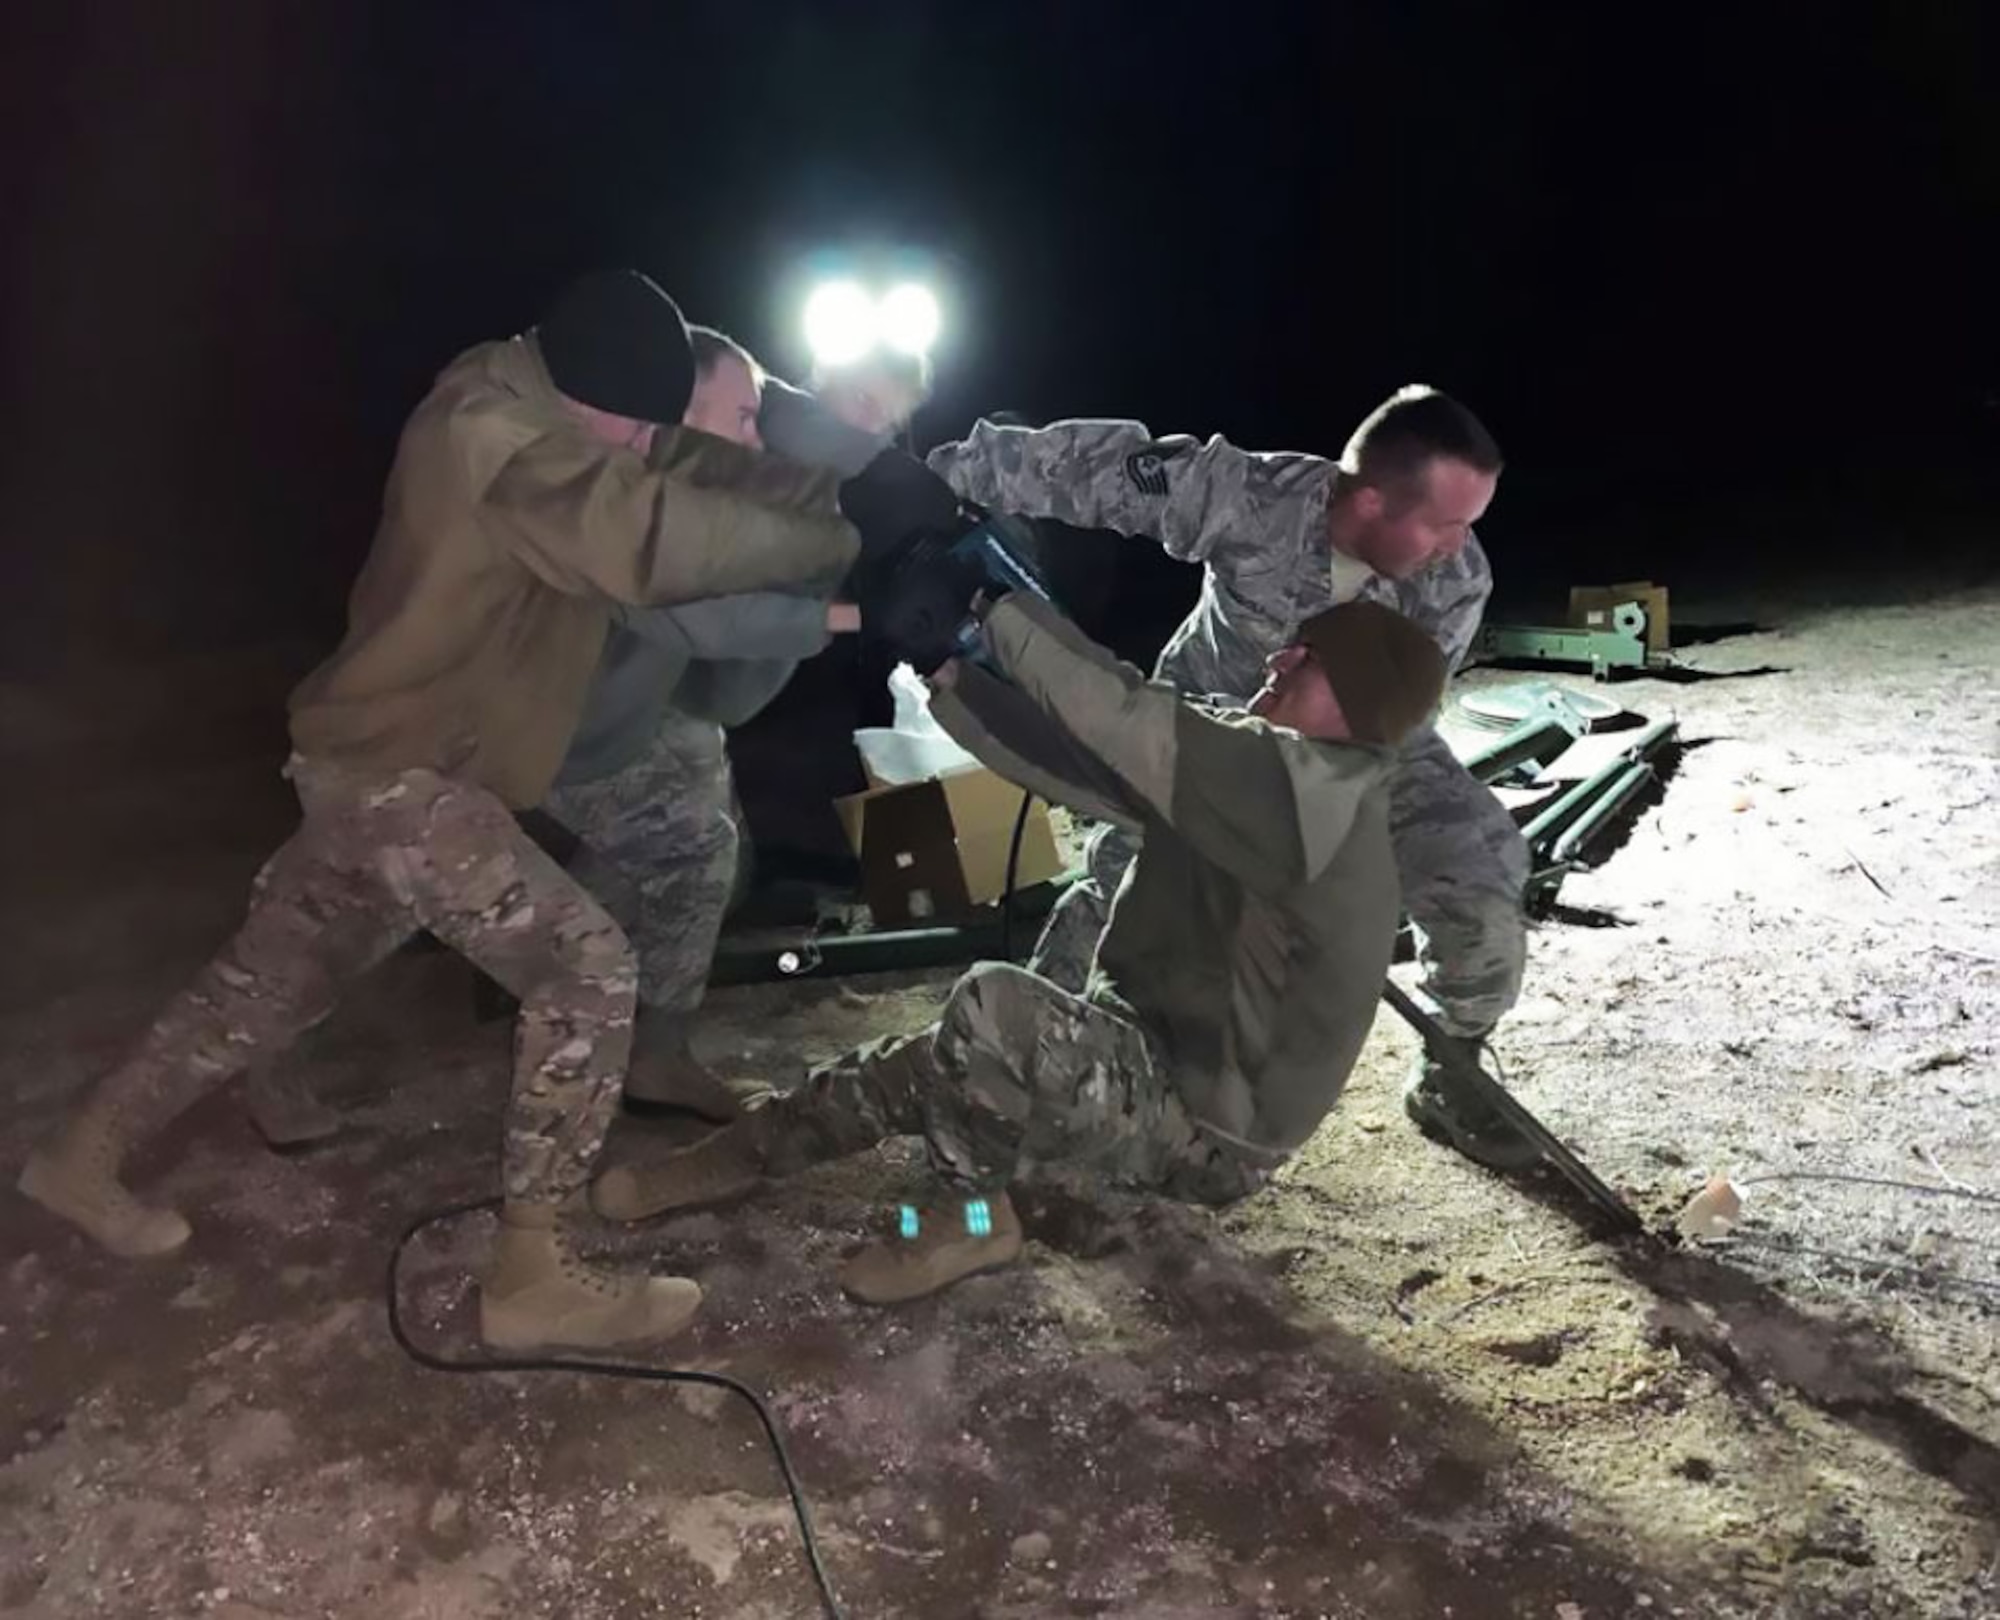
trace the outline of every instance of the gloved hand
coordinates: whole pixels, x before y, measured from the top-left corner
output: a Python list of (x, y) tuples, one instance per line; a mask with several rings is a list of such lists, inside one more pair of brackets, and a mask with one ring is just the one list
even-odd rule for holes
[(959, 498), (947, 483), (915, 456), (893, 447), (878, 454), (861, 472), (840, 485), (839, 499), (842, 512), (855, 527), (861, 539), (861, 565), (866, 568), (921, 534), (955, 535), (962, 527)]
[(887, 571), (880, 587), (863, 607), (863, 624), (895, 656), (910, 663), (919, 674), (928, 675), (961, 651), (960, 634), (983, 592), (991, 590), (987, 572), (979, 557), (959, 551), (948, 537), (924, 536), (912, 543)]

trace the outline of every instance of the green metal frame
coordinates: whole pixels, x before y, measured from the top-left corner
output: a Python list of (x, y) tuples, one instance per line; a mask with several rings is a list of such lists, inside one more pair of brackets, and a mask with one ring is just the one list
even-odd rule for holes
[(1555, 758), (1575, 740), (1575, 733), (1551, 712), (1529, 716), (1506, 733), (1467, 756), (1462, 763), (1476, 780), (1492, 786), (1518, 767), (1533, 762), (1539, 766)]
[(1481, 634), (1480, 652), (1489, 658), (1588, 665), (1595, 679), (1606, 679), (1612, 668), (1644, 668), (1648, 655), (1643, 636), (1569, 627), (1489, 625)]
[(1645, 759), (1677, 732), (1677, 720), (1670, 718), (1656, 721), (1633, 733), (1632, 739), (1592, 775), (1574, 784), (1530, 819), (1522, 829), (1525, 840), (1538, 853), (1574, 821), (1590, 811), (1635, 762)]

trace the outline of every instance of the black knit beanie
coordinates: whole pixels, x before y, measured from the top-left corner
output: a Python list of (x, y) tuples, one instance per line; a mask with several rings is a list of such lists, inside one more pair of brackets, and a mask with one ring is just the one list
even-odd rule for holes
[(613, 414), (663, 426), (681, 421), (696, 380), (686, 324), (675, 302), (647, 276), (630, 269), (589, 273), (568, 284), (535, 331), (542, 355), (556, 388), (571, 399)]
[(1355, 741), (1396, 745), (1431, 716), (1442, 696), (1447, 674), (1443, 654), (1432, 637), (1403, 615), (1377, 602), (1357, 601), (1336, 605), (1302, 624), (1297, 639), (1309, 647), (1327, 678)]

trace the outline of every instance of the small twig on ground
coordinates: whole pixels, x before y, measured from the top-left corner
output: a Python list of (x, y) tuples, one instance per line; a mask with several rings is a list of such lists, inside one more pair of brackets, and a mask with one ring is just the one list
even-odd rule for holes
[(1440, 1325), (1453, 1321), (1491, 1302), (1520, 1292), (1535, 1284), (1546, 1283), (1563, 1283), (1578, 1285), (1604, 1280), (1598, 1277), (1565, 1277), (1560, 1274), (1563, 1268), (1557, 1267), (1506, 1280), (1441, 1314), (1435, 1320)]
[(1843, 846), (1854, 867), (1884, 898), (1893, 898), (1888, 889), (1878, 880), (1873, 875), (1866, 866), (1850, 847)]
[(1930, 1170), (1951, 1188), (1964, 1192), (1973, 1192), (1978, 1190), (1945, 1170), (1926, 1146), (1919, 1143), (1913, 1145), (1916, 1153)]

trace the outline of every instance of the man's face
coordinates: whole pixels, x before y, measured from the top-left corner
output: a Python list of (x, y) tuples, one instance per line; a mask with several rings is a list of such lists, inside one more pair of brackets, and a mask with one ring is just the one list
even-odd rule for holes
[(749, 367), (737, 357), (726, 354), (718, 358), (708, 373), (697, 379), (682, 424), (755, 450), (763, 448), (757, 425), (762, 389)]
[(1394, 491), (1364, 484), (1352, 494), (1353, 522), (1341, 548), (1390, 579), (1409, 579), (1438, 560), (1454, 557), (1464, 549), (1473, 527), (1486, 511), (1496, 492), (1499, 474), (1480, 472), (1464, 462), (1440, 457), (1431, 461), (1417, 491)]
[(1251, 713), (1273, 725), (1285, 727), (1318, 740), (1351, 741), (1352, 733), (1324, 671), (1305, 644), (1293, 644), (1277, 650), (1265, 663), (1265, 681), (1248, 705)]
[(897, 433), (905, 426), (921, 402), (914, 387), (863, 367), (829, 376), (818, 391), (821, 402), (834, 416), (859, 431), (879, 436)]

